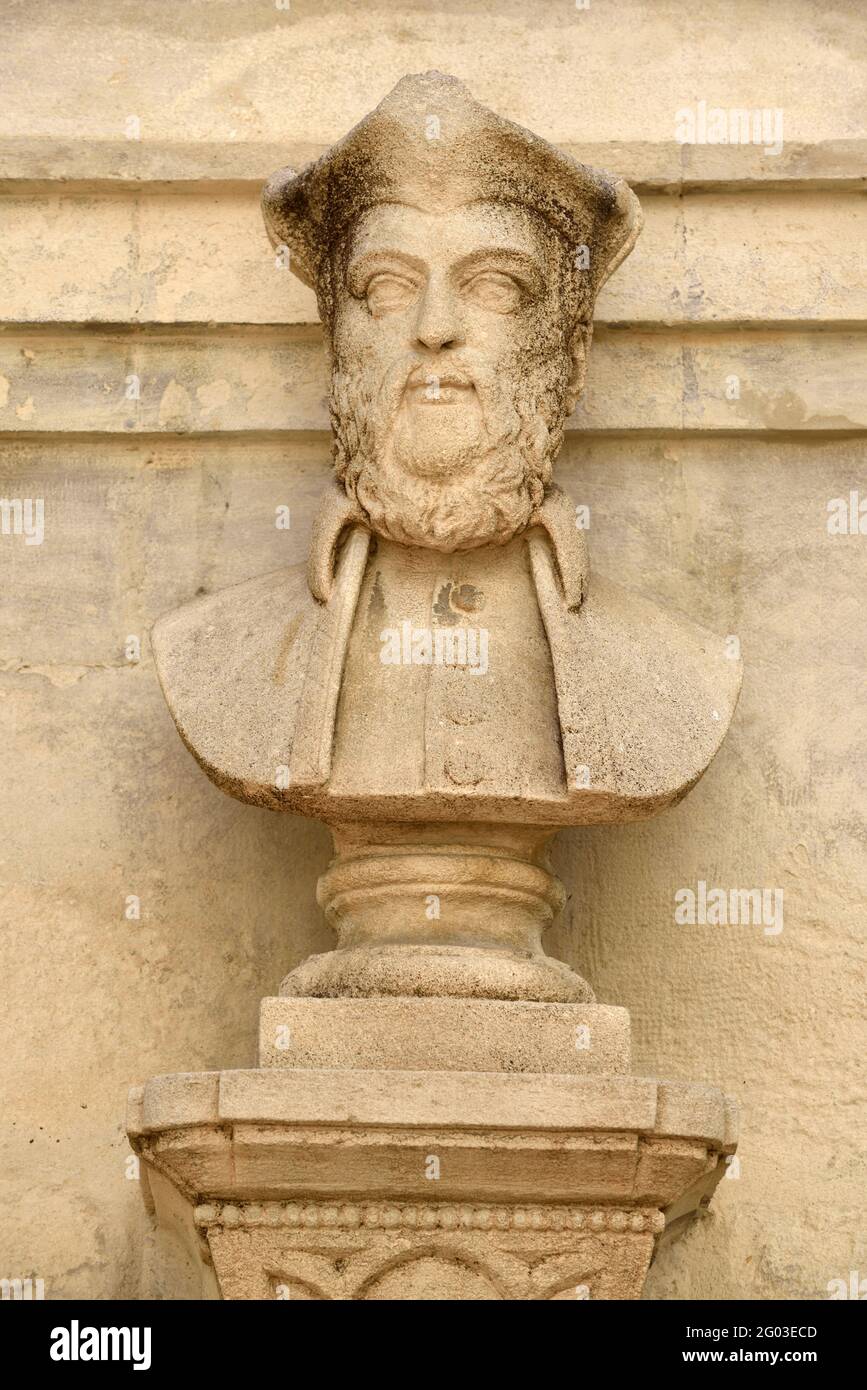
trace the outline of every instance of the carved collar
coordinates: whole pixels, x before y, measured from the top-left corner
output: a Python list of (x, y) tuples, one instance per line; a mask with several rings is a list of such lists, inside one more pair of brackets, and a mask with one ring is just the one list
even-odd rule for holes
[[(589, 559), (583, 531), (577, 529), (573, 505), (559, 487), (552, 485), (546, 491), (542, 504), (532, 516), (526, 534), (539, 527), (546, 532), (552, 548), (565, 606), (570, 610), (577, 610), (587, 590), (589, 575)], [(354, 499), (349, 497), (337, 479), (333, 479), (324, 492), (313, 526), (307, 572), (308, 584), (312, 594), (321, 603), (327, 603), (332, 595), (337, 551), (344, 534), (348, 529), (360, 528), (370, 533), (371, 528)]]

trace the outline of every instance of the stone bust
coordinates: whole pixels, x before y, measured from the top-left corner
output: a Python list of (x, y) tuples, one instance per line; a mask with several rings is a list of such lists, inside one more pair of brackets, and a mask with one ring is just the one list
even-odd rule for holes
[(183, 738), (212, 780), (237, 798), (324, 819), (336, 846), (316, 893), (338, 943), (295, 967), (260, 1008), (258, 1069), (155, 1078), (134, 1101), (131, 1133), (152, 1168), (198, 1199), (197, 1213), (225, 1297), (271, 1298), (276, 1286), (303, 1298), (484, 1298), (637, 1297), (666, 1208), (680, 1215), (706, 1200), (735, 1144), (731, 1114), (720, 1092), (631, 1076), (628, 1012), (596, 1000), (589, 984), (541, 945), (566, 896), (547, 863), (547, 844), (560, 826), (647, 817), (681, 798), (703, 773), (724, 738), (741, 678), (721, 638), (592, 573), (573, 506), (551, 480), (566, 421), (582, 387), (596, 293), (637, 239), (641, 210), (624, 181), (585, 167), (482, 107), (453, 79), (434, 73), (407, 78), (340, 143), (304, 171), (278, 173), (264, 189), (265, 225), (298, 276), (315, 288), (331, 354), (335, 471), (314, 523), (309, 560), (200, 599), (157, 623), (152, 640), (166, 699)]
[(566, 420), (582, 388), (597, 290), (632, 248), (641, 227), (639, 202), (622, 180), (583, 166), (477, 103), (456, 79), (430, 73), (406, 79), (342, 141), (300, 174), (284, 169), (264, 189), (264, 216), (273, 244), (288, 246), (294, 273), (315, 288), (331, 351), (335, 473), (315, 522), (308, 567), (286, 568), (199, 600), (161, 619), (152, 633), (160, 679), (180, 733), (209, 776), (238, 798), (327, 820), (476, 820), (557, 825), (636, 819), (679, 800), (703, 773), (724, 738), (737, 698), (741, 673), (719, 637), (591, 573), (571, 502), (550, 481)]

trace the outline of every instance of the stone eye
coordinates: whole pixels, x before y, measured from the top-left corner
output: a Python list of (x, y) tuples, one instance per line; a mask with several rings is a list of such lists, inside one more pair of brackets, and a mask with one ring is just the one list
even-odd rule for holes
[(485, 271), (473, 277), (464, 287), (465, 296), (481, 307), (494, 312), (505, 314), (512, 313), (519, 309), (523, 301), (524, 295), (521, 287), (515, 279), (505, 273), (493, 271)]
[(416, 287), (413, 282), (395, 274), (382, 272), (373, 276), (366, 287), (365, 296), (369, 310), (375, 318), (404, 307), (411, 303), (415, 295)]

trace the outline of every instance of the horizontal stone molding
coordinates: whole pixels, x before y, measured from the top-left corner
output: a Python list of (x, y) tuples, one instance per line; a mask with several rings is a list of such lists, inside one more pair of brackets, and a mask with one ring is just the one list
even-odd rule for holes
[(589, 1128), (699, 1140), (719, 1147), (734, 1143), (736, 1119), (722, 1092), (715, 1087), (626, 1076), (573, 1076), (557, 1074), (295, 1069), (264, 1069), (166, 1075), (131, 1093), (128, 1129), (141, 1136), (212, 1124), (386, 1126), (392, 1129), (431, 1128), (572, 1131)]
[[(265, 326), (185, 329), (151, 325), (130, 331), (34, 325), (10, 327), (0, 334), (0, 433), (20, 437), (51, 434), (100, 436), (221, 435), (329, 436), (327, 355), (321, 329)], [(867, 335), (864, 331), (755, 328), (750, 331), (685, 325), (654, 331), (600, 329), (591, 355), (585, 394), (566, 426), (575, 435), (608, 433), (805, 434), (855, 434), (867, 431), (867, 398), (862, 385)]]
[[(270, 248), (261, 219), (258, 188), (225, 186), (209, 191), (119, 190), (87, 193), (65, 192), (60, 185), (46, 192), (5, 193), (0, 224), (0, 322), (308, 324), (317, 321), (315, 298)], [(848, 192), (822, 191), (805, 200), (798, 192), (756, 191), (750, 198), (726, 192), (644, 196), (645, 227), (632, 254), (599, 295), (595, 322), (616, 325), (809, 323), (848, 324), (867, 321), (867, 289), (862, 272), (861, 251), (867, 232), (867, 200)]]
[[(159, 191), (213, 192), (228, 188), (236, 192), (257, 192), (274, 170), (287, 164), (296, 169), (320, 157), (328, 147), (327, 143), (306, 141), (136, 140), (106, 137), (95, 139), (21, 135), (5, 139), (0, 154), (0, 191), (19, 194), (50, 191), (54, 184), (63, 183), (65, 192), (83, 195), (126, 188)], [(759, 145), (681, 144), (674, 139), (581, 142), (562, 139), (558, 147), (580, 162), (612, 170), (626, 179), (637, 193), (701, 191), (751, 193), (757, 190), (796, 190), (802, 194), (830, 190), (863, 190), (867, 163), (867, 138), (787, 141), (780, 155), (767, 156)]]
[(734, 1108), (716, 1088), (622, 1076), (586, 1076), (461, 1072), (271, 1070), (159, 1076), (130, 1095), (127, 1133), (147, 1172), (161, 1173), (193, 1203), (233, 1208), (275, 1203), (330, 1208), (375, 1206), (378, 1210), (456, 1206), (534, 1209), (542, 1205), (590, 1208), (666, 1208), (688, 1190), (702, 1196), (717, 1182), (736, 1140)]
[(542, 1206), (453, 1204), (446, 1203), (202, 1203), (195, 1208), (195, 1225), (201, 1229), (266, 1227), (271, 1228), (416, 1230), (541, 1231), (585, 1230), (589, 1232), (661, 1232), (665, 1226), (665, 1215), (657, 1208), (590, 1207), (559, 1205)]

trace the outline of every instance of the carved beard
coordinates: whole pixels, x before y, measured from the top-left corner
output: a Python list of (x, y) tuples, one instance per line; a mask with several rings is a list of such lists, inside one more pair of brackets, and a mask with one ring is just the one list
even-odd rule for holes
[[(444, 378), (452, 367), (474, 386), (477, 400), (464, 406), (407, 406), (403, 400), (409, 377), (421, 382), (432, 367), (409, 355), (394, 361), (375, 384), (370, 367), (335, 359), (332, 376), (331, 407), (336, 471), (349, 496), (354, 497), (377, 533), (398, 542), (450, 552), (490, 544), (504, 544), (524, 528), (541, 502), (562, 437), (570, 362), (566, 352), (550, 350), (537, 360), (501, 365), (499, 372), (474, 361), (469, 350), (440, 370)], [(435, 411), (444, 425), (421, 441), (406, 413)], [(466, 430), (467, 420), (450, 416), (456, 427), (450, 435), (446, 412), (473, 409), (479, 428)]]

